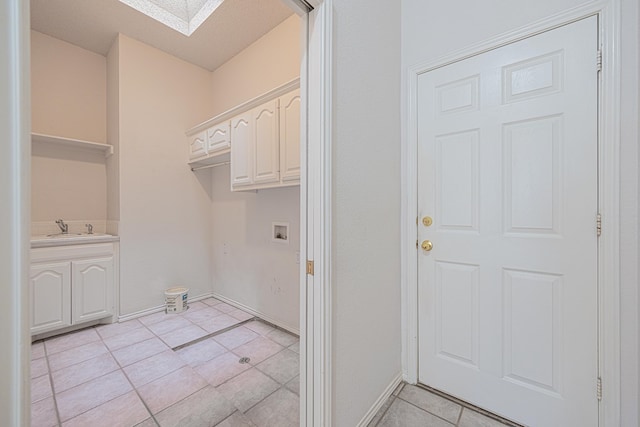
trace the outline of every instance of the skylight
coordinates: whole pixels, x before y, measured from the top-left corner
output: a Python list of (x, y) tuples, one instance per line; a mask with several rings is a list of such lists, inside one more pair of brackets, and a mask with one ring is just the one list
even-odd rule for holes
[(154, 19), (167, 26), (187, 36), (193, 34), (198, 27), (217, 9), (224, 0), (119, 0), (123, 3)]

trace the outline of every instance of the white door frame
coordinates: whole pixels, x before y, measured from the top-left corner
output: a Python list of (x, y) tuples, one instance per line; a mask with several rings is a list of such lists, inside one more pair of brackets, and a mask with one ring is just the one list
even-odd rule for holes
[[(332, 18), (332, 0), (305, 0), (315, 9), (309, 13), (301, 0), (283, 0), (303, 17), (303, 66), (301, 78), (301, 98), (308, 107), (302, 122), (303, 141), (308, 141), (301, 148), (301, 202), (301, 241), (301, 257), (315, 262), (315, 275), (307, 275), (303, 267), (301, 274), (301, 426), (331, 426), (331, 296), (330, 279), (331, 221), (331, 168)], [(0, 383), (0, 425), (30, 425), (30, 376), (29, 371), (30, 349), (28, 288), (27, 284), (28, 272), (30, 213), (30, 148), (31, 144), (30, 107), (30, 24), (29, 3), (21, 0), (6, 0), (0, 6), (1, 54), (0, 85), (9, 96), (0, 103), (0, 133), (4, 142), (0, 147), (0, 193), (5, 203), (0, 204), (0, 229), (4, 237), (0, 241), (0, 261), (4, 299), (0, 299), (0, 336), (5, 344), (0, 352), (0, 372), (6, 380)], [(310, 30), (307, 44), (306, 28)]]
[[(619, 52), (620, 30), (620, 0), (601, 0), (591, 4), (572, 9), (434, 60), (414, 65), (403, 78), (402, 118), (405, 125), (402, 130), (402, 170), (406, 171), (402, 184), (402, 242), (401, 246), (402, 268), (402, 294), (403, 330), (402, 359), (404, 380), (414, 385), (418, 381), (418, 321), (417, 304), (418, 286), (416, 245), (417, 227), (416, 223), (417, 207), (417, 103), (416, 92), (418, 75), (429, 71), (575, 21), (593, 15), (599, 15), (599, 41), (603, 54), (599, 93), (599, 183), (599, 211), (602, 216), (603, 233), (598, 241), (599, 261), (598, 269), (599, 341), (599, 375), (602, 379), (603, 395), (599, 410), (600, 427), (618, 427), (620, 420), (620, 321), (619, 241), (620, 137), (619, 132), (621, 121), (619, 108), (620, 92), (620, 61)], [(594, 64), (596, 59), (594, 48)]]
[(0, 5), (0, 91), (0, 144), (0, 251), (0, 286), (3, 296), (0, 300), (0, 376), (0, 425), (21, 426), (30, 424), (30, 344), (28, 287), (27, 283), (28, 271), (30, 214), (30, 150), (31, 146), (30, 125), (30, 37), (29, 2), (18, 0), (5, 0)]
[(302, 116), (302, 140), (308, 144), (301, 144), (301, 228), (301, 257), (314, 263), (313, 274), (307, 274), (305, 262), (301, 263), (300, 318), (301, 344), (300, 409), (300, 426), (328, 427), (332, 425), (331, 308), (331, 147), (332, 123), (331, 119), (332, 97), (332, 0), (306, 0), (314, 9), (306, 15), (303, 26), (303, 45), (308, 47), (303, 50), (303, 69), (301, 73), (301, 93), (302, 105), (306, 105), (308, 109)]

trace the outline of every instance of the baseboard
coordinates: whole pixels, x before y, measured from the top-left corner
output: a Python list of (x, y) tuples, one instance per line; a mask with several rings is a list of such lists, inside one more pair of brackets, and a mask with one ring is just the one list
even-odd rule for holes
[[(131, 313), (119, 316), (116, 322), (123, 322), (137, 318), (163, 311), (165, 310), (165, 304), (157, 306)], [(207, 293), (193, 298), (189, 298), (188, 302), (190, 303), (213, 297), (213, 294)]]
[(222, 295), (218, 294), (214, 292), (213, 297), (222, 301), (226, 303), (256, 316), (263, 320), (289, 332), (299, 336), (300, 334), (299, 328), (295, 328), (290, 325), (285, 324), (277, 320), (272, 318), (268, 315)]
[(376, 401), (373, 405), (357, 425), (357, 427), (367, 427), (367, 426), (383, 406), (387, 400), (392, 394), (397, 387), (402, 381), (402, 373), (398, 373), (395, 377)]

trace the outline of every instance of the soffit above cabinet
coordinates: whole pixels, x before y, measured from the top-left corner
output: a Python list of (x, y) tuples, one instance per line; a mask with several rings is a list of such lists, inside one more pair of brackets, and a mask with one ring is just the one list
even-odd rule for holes
[(203, 68), (213, 71), (292, 15), (292, 11), (280, 0), (225, 0), (217, 8), (189, 37), (149, 17), (118, 0), (31, 0), (31, 25), (32, 29), (100, 54), (105, 56), (119, 32)]

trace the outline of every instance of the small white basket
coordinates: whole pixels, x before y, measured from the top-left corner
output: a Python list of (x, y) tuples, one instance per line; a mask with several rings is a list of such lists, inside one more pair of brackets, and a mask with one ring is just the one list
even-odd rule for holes
[(184, 311), (188, 308), (187, 304), (188, 294), (189, 289), (184, 287), (174, 287), (166, 290), (165, 292), (166, 312), (169, 313), (176, 313)]

